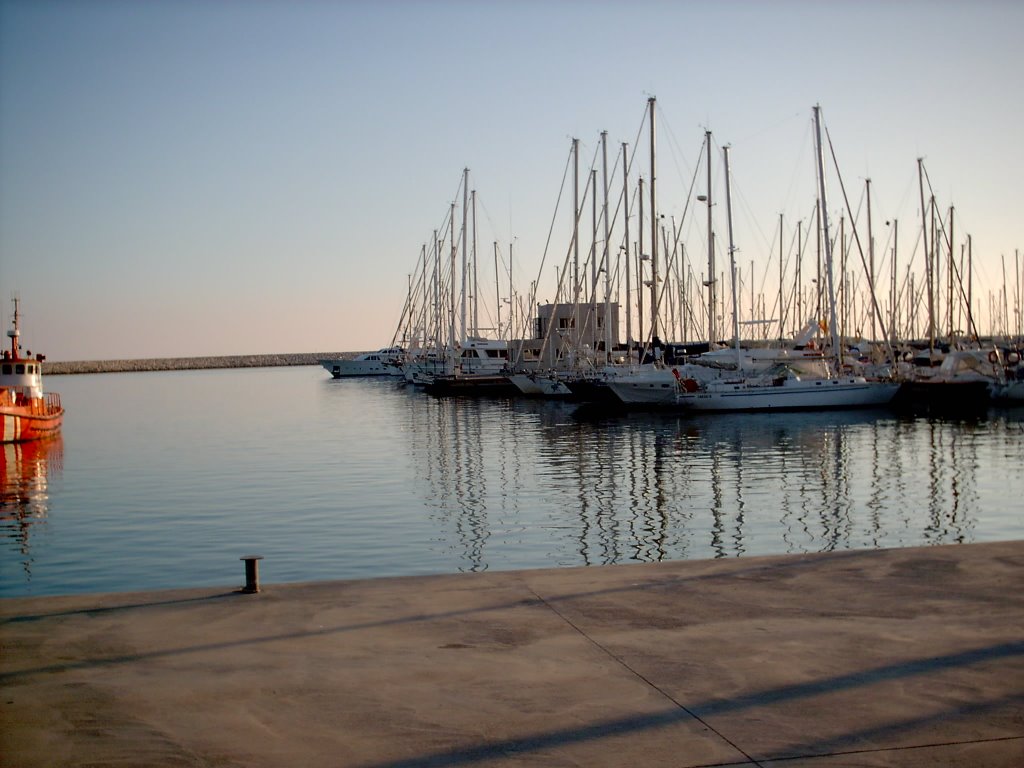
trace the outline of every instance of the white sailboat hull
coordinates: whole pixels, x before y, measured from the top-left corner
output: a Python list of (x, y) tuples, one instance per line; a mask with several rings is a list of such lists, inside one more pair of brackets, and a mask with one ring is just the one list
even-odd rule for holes
[(678, 406), (695, 411), (748, 411), (832, 409), (883, 406), (892, 402), (899, 387), (897, 383), (869, 381), (860, 377), (836, 379), (816, 379), (810, 380), (786, 379), (778, 383), (717, 382), (696, 392), (680, 392), (677, 398)]
[(670, 406), (675, 404), (677, 385), (676, 380), (670, 370), (662, 369), (638, 374), (608, 379), (608, 386), (617, 397), (626, 405), (647, 406)]
[(649, 368), (644, 370), (615, 377), (609, 377), (608, 386), (612, 391), (625, 405), (646, 407), (655, 406), (673, 407), (677, 404), (678, 382), (680, 378), (691, 378), (698, 383), (714, 382), (730, 372), (718, 369), (686, 364), (670, 368)]
[(528, 396), (541, 397), (567, 397), (572, 394), (566, 385), (556, 377), (532, 374), (515, 374), (507, 377), (511, 383), (517, 387), (521, 394)]

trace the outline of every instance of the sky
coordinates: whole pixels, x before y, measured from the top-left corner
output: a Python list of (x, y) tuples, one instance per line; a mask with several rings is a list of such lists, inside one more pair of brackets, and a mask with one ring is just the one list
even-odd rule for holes
[[(892, 219), (899, 222), (898, 262), (910, 271), (921, 226), (918, 158), (940, 211), (955, 206), (954, 239), (958, 246), (971, 236), (976, 297), (999, 290), (1005, 263), (1013, 306), (1015, 250), (1024, 248), (1021, 186), (1024, 53), (1024, 3), (1007, 0), (699, 2), (544, 0), (333, 0), (172, 0), (0, 0), (0, 296), (7, 328), (14, 294), (20, 297), (25, 345), (53, 361), (363, 350), (389, 345), (421, 253), (455, 202), (461, 222), (463, 168), (476, 195), (480, 284), (513, 282), (520, 302), (538, 281), (537, 301), (552, 300), (571, 234), (571, 190), (563, 186), (571, 142), (578, 137), (584, 178), (595, 159), (601, 179), (600, 133), (607, 130), (610, 167), (625, 142), (636, 148), (629, 184), (650, 176), (645, 116), (649, 98), (656, 97), (658, 210), (678, 227), (700, 273), (706, 217), (686, 195), (701, 193), (704, 130), (713, 134), (713, 200), (722, 200), (721, 147), (729, 144), (737, 261), (759, 290), (777, 291), (779, 215), (786, 249), (799, 220), (807, 227), (814, 204), (812, 108), (819, 104), (839, 167), (829, 185), (829, 210), (841, 214), (840, 177), (859, 227), (865, 227), (865, 179), (870, 179), (874, 242), (885, 252)], [(725, 212), (714, 206), (720, 250)], [(621, 157), (608, 185), (621, 190)], [(501, 280), (495, 280), (494, 243), (499, 243)]]

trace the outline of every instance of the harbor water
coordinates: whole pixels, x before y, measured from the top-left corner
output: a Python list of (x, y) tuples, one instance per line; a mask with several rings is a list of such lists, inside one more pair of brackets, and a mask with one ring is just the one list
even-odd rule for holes
[(260, 554), (263, 583), (729, 557), (1024, 539), (1024, 409), (999, 410), (969, 419), (907, 417), (884, 411), (703, 415), (587, 412), (570, 403), (517, 399), (435, 398), (387, 379), (334, 380), (318, 366), (47, 377), (47, 388), (60, 393), (67, 411), (62, 436), (55, 442), (3, 446), (0, 504), (0, 597), (242, 584), (242, 555)]

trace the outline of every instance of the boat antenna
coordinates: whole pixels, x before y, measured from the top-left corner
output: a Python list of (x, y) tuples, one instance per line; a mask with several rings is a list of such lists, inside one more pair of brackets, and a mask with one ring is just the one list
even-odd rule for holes
[(20, 335), (20, 322), (19, 299), (16, 295), (12, 299), (14, 304), (13, 327), (6, 332), (11, 341), (11, 354), (13, 359), (19, 358), (18, 347), (18, 339)]

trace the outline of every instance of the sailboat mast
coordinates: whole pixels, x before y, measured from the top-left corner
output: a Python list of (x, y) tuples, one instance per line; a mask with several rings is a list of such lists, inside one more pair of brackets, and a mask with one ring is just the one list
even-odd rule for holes
[(1006, 278), (1006, 273), (1005, 254), (1001, 254), (1002, 280), (1003, 285), (1002, 289), (1003, 299), (1003, 335), (1009, 339), (1011, 332), (1011, 327), (1009, 319), (1008, 304), (1008, 284)]
[(641, 345), (640, 362), (643, 363), (643, 350), (645, 345), (644, 324), (644, 303), (643, 299), (644, 291), (644, 269), (643, 265), (644, 259), (643, 235), (644, 229), (644, 182), (641, 174), (638, 180), (638, 200), (639, 204), (638, 217), (638, 256), (637, 260), (638, 280), (638, 337)]
[(898, 247), (898, 220), (893, 219), (893, 239), (892, 262), (891, 278), (890, 301), (891, 314), (889, 328), (890, 326), (890, 339), (893, 344), (898, 340), (897, 328), (898, 311), (897, 304), (897, 271), (898, 263), (897, 259)]
[(589, 304), (588, 319), (593, 318), (593, 322), (597, 324), (594, 315), (596, 311), (597, 268), (597, 247), (598, 223), (597, 192), (596, 188), (597, 180), (597, 168), (591, 168), (589, 188), (591, 193), (592, 209), (592, 235), (590, 256), (591, 270), (591, 284), (587, 299)]
[(435, 343), (435, 349), (439, 354), (441, 347), (441, 299), (440, 292), (441, 288), (440, 283), (441, 267), (440, 242), (438, 239), (438, 231), (435, 229), (433, 233), (433, 251), (434, 259), (433, 290), (433, 332)]
[(779, 272), (780, 276), (779, 293), (779, 311), (780, 313), (779, 336), (780, 341), (785, 335), (785, 313), (784, 294), (783, 290), (785, 273), (783, 257), (783, 214), (780, 212), (779, 239)]
[(838, 230), (838, 241), (840, 246), (839, 265), (839, 285), (837, 293), (837, 314), (840, 322), (837, 330), (841, 331), (849, 327), (849, 296), (847, 288), (848, 284), (846, 265), (847, 255), (845, 236), (845, 211), (841, 211)]
[(918, 158), (919, 193), (922, 219), (922, 230), (923, 250), (925, 259), (928, 290), (929, 336), (930, 350), (934, 350), (933, 313), (933, 297), (931, 287), (931, 253), (929, 249), (927, 211), (925, 204), (923, 181), (923, 158)]
[(650, 129), (650, 196), (651, 218), (651, 258), (652, 268), (651, 291), (651, 327), (652, 340), (658, 336), (658, 255), (657, 233), (658, 219), (656, 201), (656, 161), (655, 157), (656, 137), (655, 108), (656, 99), (653, 97), (648, 98)]
[(954, 207), (950, 205), (949, 214), (949, 246), (948, 251), (949, 255), (947, 299), (948, 307), (948, 341), (952, 343), (955, 329), (954, 306), (954, 275), (955, 271), (954, 250)]
[[(755, 302), (755, 290), (754, 267), (754, 261), (752, 258), (751, 263), (751, 269), (749, 274), (750, 286), (751, 313), (750, 318), (751, 322), (756, 322), (757, 316)], [(754, 334), (752, 327), (752, 338)]]
[(931, 194), (929, 203), (930, 215), (931, 247), (927, 262), (928, 266), (930, 305), (929, 329), (930, 349), (934, 350), (936, 345), (937, 337), (939, 302), (941, 295), (941, 285), (938, 275), (939, 256), (938, 237), (938, 227), (936, 215), (936, 201), (935, 196)]
[(586, 313), (582, 328), (582, 334), (579, 344), (586, 346), (590, 346), (583, 341), (583, 337), (593, 340), (593, 351), (595, 355), (597, 351), (596, 318), (597, 261), (598, 212), (597, 207), (597, 169), (592, 164), (587, 185), (591, 198), (591, 244), (588, 256), (591, 271), (591, 275), (585, 298)]
[(458, 340), (456, 333), (456, 314), (457, 310), (456, 297), (457, 283), (456, 279), (457, 245), (456, 235), (454, 227), (456, 202), (452, 202), (450, 208), (450, 224), (449, 228), (451, 245), (450, 250), (450, 293), (449, 320), (449, 347), (454, 353)]
[(821, 202), (820, 198), (816, 201), (815, 212), (816, 219), (815, 223), (817, 236), (816, 239), (816, 277), (811, 281), (814, 283), (815, 299), (815, 313), (816, 319), (819, 324), (823, 321), (822, 312), (822, 231)]
[(838, 335), (833, 277), (832, 250), (829, 229), (823, 148), (821, 138), (820, 113), (820, 106), (815, 105), (814, 109), (815, 131), (819, 185), (819, 208), (821, 219), (821, 228), (825, 252), (825, 267), (829, 307), (829, 320), (832, 339), (832, 350), (837, 362), (841, 359), (840, 339)]
[(802, 270), (802, 220), (798, 220), (797, 225), (797, 231), (796, 278), (796, 310), (797, 312), (796, 323), (802, 324), (805, 320), (803, 305)]
[(468, 266), (467, 262), (468, 254), (467, 240), (468, 236), (468, 178), (469, 168), (464, 168), (463, 185), (462, 232), (460, 306), (460, 341), (464, 342), (467, 338), (467, 300), (468, 296), (467, 283)]
[(478, 281), (477, 248), (477, 225), (476, 192), (472, 189), (471, 196), (472, 226), (473, 232), (471, 256), (472, 260), (473, 289), (472, 293), (473, 297), (473, 336), (479, 336), (479, 320)]
[(508, 333), (510, 342), (514, 334), (515, 304), (515, 295), (513, 275), (513, 258), (514, 238), (509, 243), (509, 258), (508, 262), (509, 278), (509, 326)]
[(708, 279), (707, 284), (708, 290), (709, 342), (711, 345), (716, 341), (718, 333), (716, 319), (717, 310), (716, 287), (716, 270), (714, 248), (714, 239), (712, 215), (712, 175), (711, 130), (705, 132), (706, 146), (707, 185), (706, 196), (707, 218), (708, 256)]
[(623, 161), (623, 193), (624, 215), (624, 257), (626, 305), (626, 341), (627, 351), (632, 348), (631, 297), (631, 283), (629, 249), (629, 210), (627, 145), (624, 141), (622, 145)]
[(609, 250), (610, 234), (610, 225), (608, 213), (608, 198), (609, 194), (608, 181), (607, 136), (607, 131), (602, 131), (601, 135), (602, 143), (602, 161), (603, 191), (604, 195), (603, 204), (604, 234), (603, 263), (605, 272), (604, 330), (605, 360), (610, 362), (612, 349), (611, 336), (610, 309), (610, 290), (611, 286), (610, 277), (610, 254)]
[[(869, 248), (869, 290), (871, 294), (872, 305), (874, 306), (875, 287), (876, 281), (873, 228), (872, 229), (871, 186), (871, 180), (869, 178), (865, 180), (866, 187), (867, 209), (868, 242)], [(874, 311), (871, 312), (871, 340), (874, 344), (877, 340), (876, 316)]]
[(737, 369), (742, 368), (742, 356), (740, 342), (738, 299), (737, 270), (735, 260), (735, 251), (733, 235), (733, 222), (731, 208), (731, 173), (729, 159), (729, 148), (727, 144), (723, 149), (725, 172), (726, 205), (729, 249), (728, 249), (732, 282), (733, 329), (735, 340), (735, 347), (737, 358)]
[(498, 245), (497, 241), (493, 241), (494, 267), (496, 296), (497, 320), (497, 338), (502, 339), (501, 305), (500, 288), (499, 278), (500, 278), (498, 258)]
[[(1024, 272), (1021, 272), (1021, 255), (1020, 250), (1014, 248), (1014, 281), (1017, 285), (1017, 289), (1014, 293), (1014, 299), (1017, 305), (1017, 341), (1019, 344), (1024, 333), (1024, 309), (1021, 305), (1021, 289), (1024, 288), (1021, 284), (1021, 279)], [(968, 244), (971, 244), (971, 237), (968, 236)]]
[[(579, 316), (579, 290), (580, 286), (579, 263), (579, 223), (581, 214), (579, 202), (579, 141), (576, 137), (572, 139), (573, 156), (573, 208), (574, 212), (573, 233), (573, 263), (572, 290), (571, 295), (573, 299), (573, 334), (578, 334), (580, 325)], [(577, 339), (573, 339), (573, 344), (577, 343)]]

